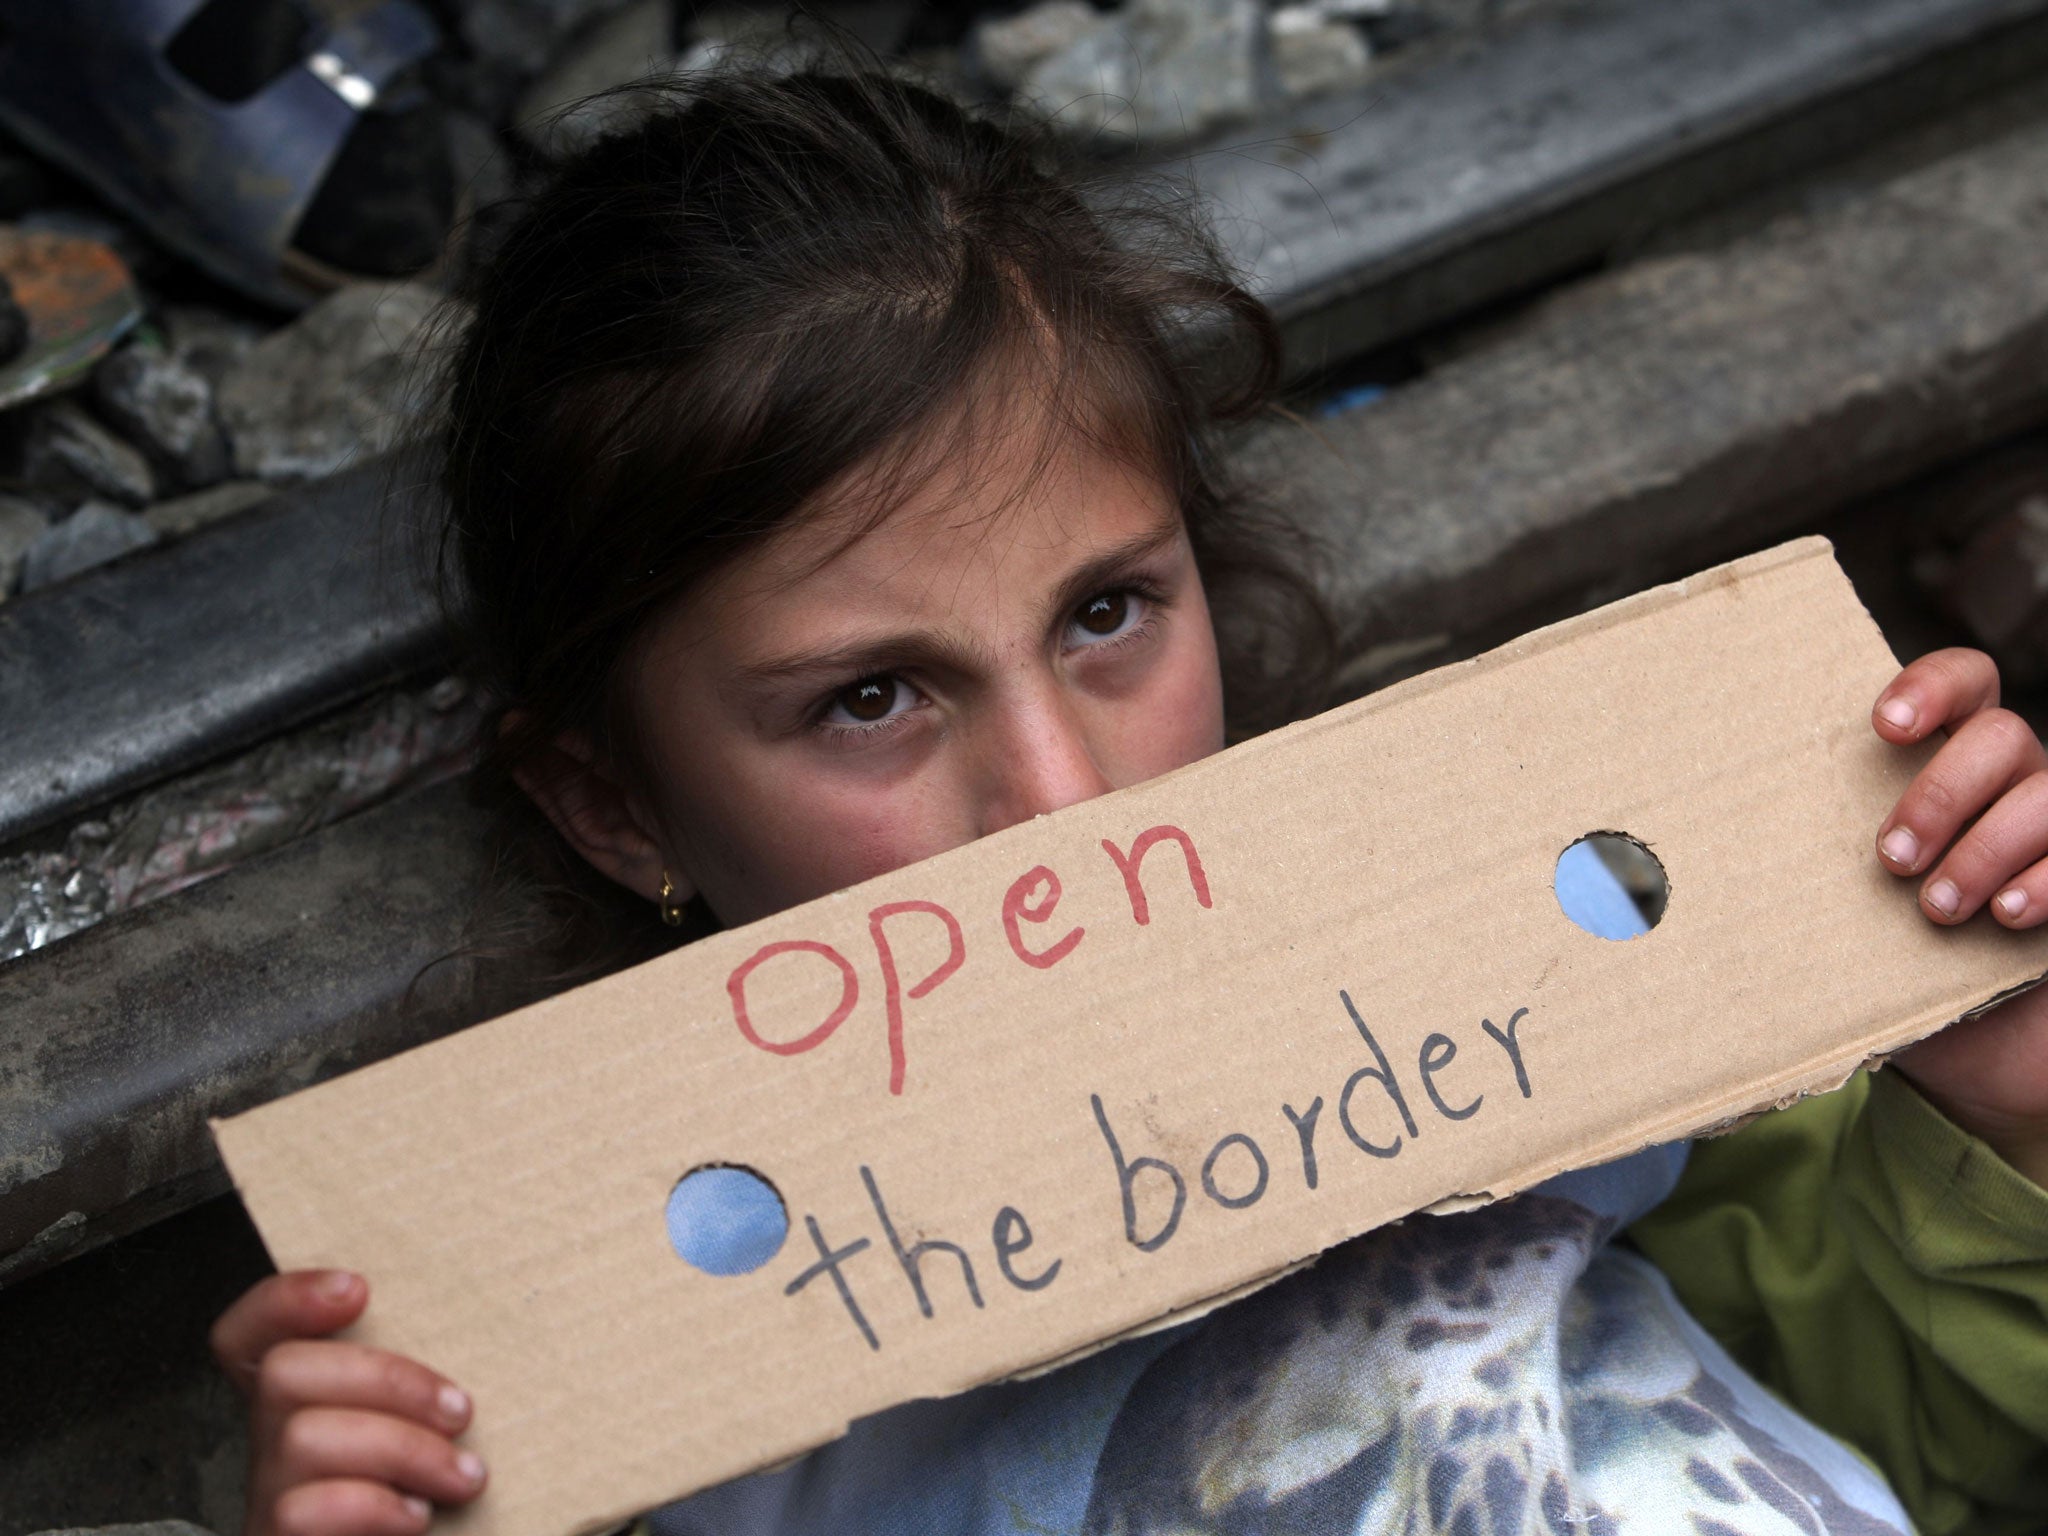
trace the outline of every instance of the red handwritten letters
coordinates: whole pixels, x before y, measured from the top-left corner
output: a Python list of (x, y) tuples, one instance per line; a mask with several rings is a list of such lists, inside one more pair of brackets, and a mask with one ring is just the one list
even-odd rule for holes
[[(823, 1044), (852, 1013), (859, 998), (859, 975), (853, 962), (830, 944), (807, 939), (777, 941), (763, 946), (735, 968), (726, 982), (736, 1025), (745, 1039), (760, 1049), (787, 1056), (799, 1055)], [(890, 1063), (889, 1092), (904, 1092), (907, 1056), (904, 1040), (904, 999), (921, 1000), (959, 970), (967, 957), (966, 937), (959, 919), (936, 901), (910, 900), (882, 904), (869, 913), (869, 932), (883, 980)], [(842, 980), (839, 1000), (824, 1020), (794, 1040), (770, 1040), (757, 1030), (749, 1012), (746, 982), (757, 969), (781, 956), (803, 953), (821, 956), (839, 968)], [(1084, 938), (1087, 929), (1077, 925), (1042, 949), (1027, 945), (1021, 924), (1050, 925), (1063, 893), (1058, 874), (1043, 864), (1022, 873), (1009, 887), (1001, 904), (1000, 921), (1011, 955), (1034, 969), (1050, 969), (1071, 954)], [(1105, 838), (1101, 845), (1122, 878), (1136, 926), (1149, 925), (1151, 909), (1141, 875), (1145, 854), (1163, 841), (1177, 843), (1195, 899), (1205, 909), (1213, 907), (1207, 876), (1192, 838), (1181, 828), (1161, 824), (1139, 833), (1126, 852)], [(949, 943), (947, 958), (905, 990), (886, 924), (913, 916), (935, 918), (943, 925)]]

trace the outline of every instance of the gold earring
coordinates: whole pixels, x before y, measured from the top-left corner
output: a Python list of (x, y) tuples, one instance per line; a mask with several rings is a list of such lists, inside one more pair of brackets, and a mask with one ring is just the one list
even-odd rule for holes
[(680, 927), (684, 921), (684, 914), (682, 904), (676, 901), (674, 886), (665, 868), (663, 874), (663, 881), (658, 904), (662, 919), (665, 924), (672, 927)]

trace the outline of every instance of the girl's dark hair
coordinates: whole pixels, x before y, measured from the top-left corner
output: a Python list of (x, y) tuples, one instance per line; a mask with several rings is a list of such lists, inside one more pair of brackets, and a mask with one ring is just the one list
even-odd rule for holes
[[(956, 429), (992, 376), (1027, 362), (1064, 423), (1158, 472), (1177, 495), (1217, 621), (1232, 730), (1245, 735), (1320, 702), (1329, 651), (1329, 622), (1295, 567), (1288, 531), (1224, 486), (1215, 434), (1265, 405), (1276, 383), (1279, 343), (1268, 311), (1238, 285), (1193, 211), (1153, 192), (1094, 190), (1059, 169), (1042, 132), (1002, 125), (925, 88), (878, 72), (727, 68), (637, 94), (630, 123), (569, 161), (520, 215), (472, 286), (473, 311), (447, 373), (440, 570), (475, 671), (502, 710), (482, 778), (523, 808), (508, 772), (559, 731), (577, 729), (619, 762), (634, 757), (618, 680), (637, 637), (695, 583), (808, 511), (821, 491), (888, 458), (881, 486), (933, 461), (931, 436)], [(602, 965), (646, 952), (663, 934), (648, 903), (626, 898), (545, 833), (568, 961)], [(597, 929), (630, 947), (603, 955)]]

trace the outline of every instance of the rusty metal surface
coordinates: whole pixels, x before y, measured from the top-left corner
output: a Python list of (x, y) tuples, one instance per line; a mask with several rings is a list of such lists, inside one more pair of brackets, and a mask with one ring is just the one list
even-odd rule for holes
[(76, 384), (142, 318), (142, 300), (129, 271), (114, 250), (97, 241), (0, 225), (0, 273), (12, 288), (14, 298), (30, 319), (27, 349), (0, 366), (0, 409)]
[(375, 463), (312, 486), (282, 491), (270, 502), (175, 543), (0, 606), (0, 843), (9, 842), (119, 795), (208, 761), (427, 667), (442, 651), (438, 608), (408, 553), (405, 494), (387, 503), (390, 469)]
[(0, 968), (0, 1284), (24, 1277), (68, 1255), (225, 1188), (205, 1123), (470, 1023), (472, 1003), (458, 967), (444, 967), (413, 989), (420, 968), (458, 949), (489, 862), (485, 817), (445, 784), (379, 808), (200, 886)]

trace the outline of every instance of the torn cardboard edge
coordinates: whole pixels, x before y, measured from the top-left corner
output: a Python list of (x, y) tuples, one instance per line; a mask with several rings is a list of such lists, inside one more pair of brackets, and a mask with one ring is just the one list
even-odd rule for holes
[[(1928, 752), (1891, 749), (1869, 729), (1868, 706), (1897, 665), (1820, 540), (1804, 540), (1583, 616), (1229, 751), (682, 950), (215, 1126), (233, 1177), (281, 1266), (346, 1265), (371, 1275), (375, 1300), (355, 1336), (426, 1360), (470, 1389), (493, 1488), (453, 1525), (512, 1536), (584, 1531), (825, 1443), (866, 1414), (1068, 1362), (1114, 1341), (1200, 1317), (1362, 1232), (1479, 1190), (1500, 1196), (1814, 1091), (2048, 971), (2048, 938), (1975, 924), (1937, 930), (1871, 852), (1875, 827)], [(671, 1244), (662, 1213), (688, 1174), (714, 1165), (754, 1170), (787, 1214), (787, 1236), (751, 1271), (707, 1272)], [(1669, 870), (1671, 899), (1654, 930), (1618, 944), (1572, 926), (1552, 890), (1560, 853), (1594, 829), (1618, 829)]]

